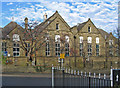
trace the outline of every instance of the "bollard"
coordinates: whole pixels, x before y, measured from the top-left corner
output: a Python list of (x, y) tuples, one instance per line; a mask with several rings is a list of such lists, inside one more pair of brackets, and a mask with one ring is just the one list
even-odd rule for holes
[(54, 68), (52, 63), (52, 88), (54, 88)]

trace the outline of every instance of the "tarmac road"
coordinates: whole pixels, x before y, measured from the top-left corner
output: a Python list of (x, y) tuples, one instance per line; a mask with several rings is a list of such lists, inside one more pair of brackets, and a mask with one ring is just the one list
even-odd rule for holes
[(12, 75), (8, 74), (10, 75), (4, 74), (2, 76), (2, 86), (51, 86), (51, 79), (50, 75), (52, 74), (45, 74), (47, 75), (40, 74), (42, 75)]

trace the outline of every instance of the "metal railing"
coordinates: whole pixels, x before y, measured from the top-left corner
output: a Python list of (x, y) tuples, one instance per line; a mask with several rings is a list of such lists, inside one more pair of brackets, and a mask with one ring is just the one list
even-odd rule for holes
[[(59, 86), (63, 86), (71, 88), (72, 87), (80, 87), (84, 86), (88, 88), (95, 87), (95, 88), (98, 87), (112, 87), (114, 86), (110, 84), (114, 82), (113, 81), (110, 76), (112, 75), (100, 74), (99, 72), (99, 74), (88, 72), (90, 73), (84, 72), (83, 74), (82, 70), (80, 73), (80, 71), (64, 68), (56, 67), (52, 67), (52, 86), (53, 88), (57, 86), (57, 87)], [(118, 85), (117, 86), (118, 88)]]

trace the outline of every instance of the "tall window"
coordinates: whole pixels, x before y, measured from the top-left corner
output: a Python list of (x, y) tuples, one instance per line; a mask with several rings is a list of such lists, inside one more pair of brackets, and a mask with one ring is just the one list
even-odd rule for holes
[(66, 43), (65, 44), (65, 56), (69, 56), (69, 36), (65, 36)]
[(91, 28), (92, 27), (88, 26), (88, 32), (91, 32)]
[(60, 43), (56, 43), (55, 46), (55, 52), (56, 56), (60, 56)]
[(6, 42), (2, 42), (2, 51), (7, 51), (7, 43)]
[(56, 30), (59, 30), (59, 24), (57, 22), (56, 26)]
[(20, 52), (19, 43), (14, 42), (13, 45), (13, 56), (15, 57), (20, 55)]
[(60, 35), (55, 35), (55, 54), (56, 56), (60, 56)]
[(66, 43), (65, 46), (65, 56), (69, 56), (69, 43)]
[(91, 56), (92, 54), (92, 45), (90, 44), (88, 44), (88, 56)]
[(49, 42), (46, 42), (46, 56), (49, 56), (50, 55), (50, 51)]
[(83, 43), (80, 43), (80, 56), (84, 55), (83, 54)]
[(97, 43), (96, 48), (96, 56), (99, 56), (99, 45)]
[(109, 55), (112, 56), (113, 56), (113, 40), (109, 40)]
[(80, 52), (80, 56), (84, 55), (83, 54), (83, 36), (78, 37), (80, 38), (80, 49), (79, 47)]

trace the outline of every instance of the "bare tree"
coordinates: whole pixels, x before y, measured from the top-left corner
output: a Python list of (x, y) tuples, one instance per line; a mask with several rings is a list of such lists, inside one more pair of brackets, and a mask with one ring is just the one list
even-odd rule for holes
[(117, 27), (115, 31), (114, 29), (114, 34), (117, 39), (116, 45), (117, 44), (116, 48), (117, 50), (116, 51), (119, 57), (120, 55), (120, 28), (118, 26), (118, 29)]
[(25, 23), (22, 24), (26, 26), (24, 27), (26, 28), (22, 29), (19, 27), (18, 26), (19, 31), (23, 34), (19, 35), (20, 39), (20, 42), (22, 46), (21, 48), (25, 51), (27, 58), (27, 62), (31, 62), (33, 59), (33, 54), (35, 58), (35, 66), (36, 64), (36, 60), (37, 62), (36, 57), (36, 53), (39, 49), (40, 51), (40, 48), (44, 46), (46, 41), (45, 39), (48, 37), (46, 36), (47, 30), (45, 30), (45, 27), (47, 27), (49, 23), (46, 24), (42, 26), (41, 25), (37, 26), (39, 24), (37, 23), (39, 22), (35, 21), (28, 22), (28, 18), (25, 18)]

